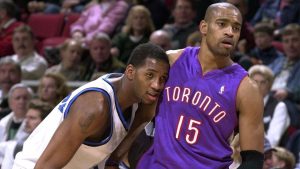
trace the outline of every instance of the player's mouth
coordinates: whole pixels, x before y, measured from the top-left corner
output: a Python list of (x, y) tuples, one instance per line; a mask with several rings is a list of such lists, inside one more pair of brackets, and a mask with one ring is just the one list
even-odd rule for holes
[(157, 100), (159, 95), (157, 94), (147, 92), (147, 96), (150, 101), (156, 101)]
[(225, 48), (232, 48), (233, 46), (233, 41), (230, 39), (225, 39), (221, 41), (221, 42)]

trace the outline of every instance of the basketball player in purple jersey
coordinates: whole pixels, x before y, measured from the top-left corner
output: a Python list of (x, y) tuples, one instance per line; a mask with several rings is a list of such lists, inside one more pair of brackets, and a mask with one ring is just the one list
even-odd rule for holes
[[(155, 130), (154, 143), (150, 148), (141, 158), (137, 166), (138, 169), (183, 169), (187, 168), (196, 169), (224, 169), (229, 167), (232, 162), (231, 156), (232, 152), (230, 145), (231, 137), (235, 129), (238, 128), (240, 135), (240, 141), (242, 161), (239, 169), (258, 169), (262, 168), (263, 160), (263, 153), (264, 132), (262, 119), (263, 109), (263, 102), (262, 97), (259, 93), (257, 85), (249, 79), (245, 70), (240, 66), (231, 60), (230, 55), (234, 50), (239, 39), (241, 29), (242, 19), (240, 11), (234, 6), (228, 3), (216, 3), (208, 7), (204, 20), (201, 21), (199, 28), (202, 35), (201, 48), (195, 47), (188, 47), (184, 49), (168, 52), (169, 60), (171, 66), (167, 83), (158, 104), (155, 120)], [(130, 135), (127, 135), (123, 145), (129, 140)]]

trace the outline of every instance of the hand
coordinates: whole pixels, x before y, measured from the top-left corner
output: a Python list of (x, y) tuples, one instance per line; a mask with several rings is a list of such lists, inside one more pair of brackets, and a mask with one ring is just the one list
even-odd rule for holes
[(275, 90), (273, 95), (276, 99), (281, 101), (287, 98), (288, 94), (287, 90), (285, 89), (278, 89), (276, 90)]

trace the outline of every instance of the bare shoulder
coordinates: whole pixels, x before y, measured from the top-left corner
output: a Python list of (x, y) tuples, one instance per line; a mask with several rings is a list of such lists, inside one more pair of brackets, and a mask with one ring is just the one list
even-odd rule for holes
[(82, 94), (75, 100), (74, 105), (74, 106), (78, 106), (78, 108), (83, 108), (85, 111), (90, 110), (95, 110), (100, 111), (107, 106), (108, 106), (108, 99), (103, 93), (95, 91), (90, 91)]
[(260, 92), (257, 84), (247, 76), (242, 81), (238, 90), (237, 97), (237, 105), (239, 109), (242, 107), (248, 107), (248, 105), (260, 105), (263, 101), (262, 96)]
[(179, 49), (175, 50), (169, 50), (165, 53), (167, 53), (170, 65), (174, 65), (172, 64), (176, 62), (176, 61), (182, 53), (184, 50), (185, 49)]
[(238, 95), (243, 95), (247, 94), (247, 95), (253, 92), (258, 93), (259, 93), (259, 90), (257, 84), (254, 82), (256, 81), (254, 81), (247, 76), (241, 81), (241, 83), (238, 91)]
[(100, 122), (104, 124), (106, 123), (106, 119), (108, 119), (109, 115), (109, 107), (108, 98), (103, 95), (102, 93), (94, 91), (90, 91), (83, 94), (78, 97), (75, 101), (71, 107), (69, 115), (70, 119), (74, 119), (78, 124), (81, 132), (91, 132), (94, 128), (98, 128)]

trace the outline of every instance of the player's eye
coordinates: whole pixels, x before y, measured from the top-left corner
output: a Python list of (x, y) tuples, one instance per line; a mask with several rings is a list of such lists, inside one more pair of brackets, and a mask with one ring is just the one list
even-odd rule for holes
[(150, 79), (151, 77), (152, 79), (154, 75), (152, 74), (154, 73), (146, 73), (146, 77)]

